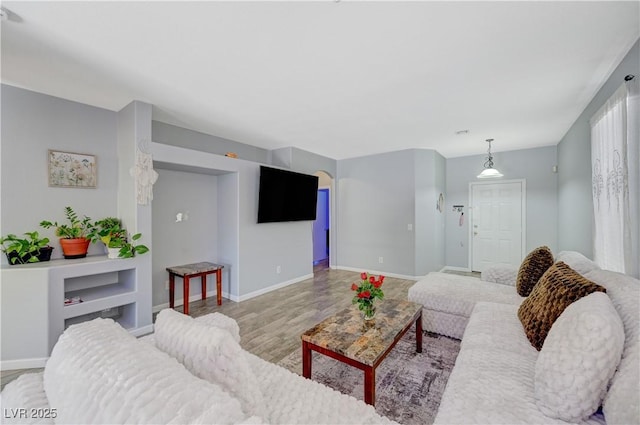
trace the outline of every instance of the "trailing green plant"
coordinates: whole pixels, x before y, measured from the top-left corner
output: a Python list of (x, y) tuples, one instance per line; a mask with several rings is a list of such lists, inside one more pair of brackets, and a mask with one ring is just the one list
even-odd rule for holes
[(81, 220), (71, 207), (67, 206), (65, 209), (65, 215), (69, 223), (62, 223), (46, 221), (47, 220), (41, 221), (40, 226), (46, 229), (53, 227), (57, 228), (56, 229), (55, 233), (58, 237), (66, 239), (87, 238), (93, 231), (95, 227), (95, 223), (92, 223), (91, 218), (85, 215)]
[(141, 244), (136, 246), (135, 242), (141, 238), (141, 233), (137, 233), (131, 237), (131, 241), (129, 241), (127, 231), (123, 227), (120, 219), (112, 217), (108, 217), (95, 222), (95, 227), (89, 235), (91, 240), (95, 243), (99, 240), (104, 243), (107, 248), (115, 249), (119, 249), (118, 258), (131, 258), (138, 254), (143, 254), (149, 251), (148, 247)]
[(121, 258), (129, 258), (133, 257), (138, 254), (143, 254), (149, 251), (149, 249), (147, 246), (140, 244), (141, 245), (136, 245), (133, 243), (142, 237), (141, 233), (136, 233), (131, 238), (131, 242), (126, 241), (122, 242), (122, 246), (120, 247), (119, 256)]
[(100, 240), (109, 248), (120, 248), (127, 238), (127, 234), (126, 230), (122, 228), (120, 219), (113, 217), (108, 217), (94, 223), (94, 227), (88, 236), (91, 240), (94, 243)]
[(11, 264), (19, 264), (32, 263), (40, 261), (39, 256), (41, 248), (48, 248), (49, 238), (41, 238), (37, 231), (32, 232), (25, 232), (24, 234), (28, 238), (18, 238), (16, 235), (12, 234), (0, 238), (0, 243), (2, 252), (6, 253)]

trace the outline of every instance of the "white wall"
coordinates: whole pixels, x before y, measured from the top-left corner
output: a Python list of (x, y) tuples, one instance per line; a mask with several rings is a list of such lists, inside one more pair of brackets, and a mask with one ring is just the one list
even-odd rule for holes
[[(62, 252), (53, 229), (46, 230), (38, 227), (41, 220), (64, 221), (64, 206), (72, 206), (79, 215), (87, 215), (94, 219), (117, 215), (117, 192), (118, 170), (116, 165), (118, 161), (116, 144), (117, 136), (117, 113), (21, 89), (2, 84), (1, 102), (2, 124), (0, 145), (2, 184), (1, 193), (0, 234), (5, 235), (9, 233), (21, 234), (27, 231), (37, 230), (51, 239), (51, 244), (54, 248), (52, 258), (62, 258)], [(85, 189), (49, 187), (47, 173), (48, 149), (96, 155), (98, 174), (96, 189)], [(90, 255), (103, 253), (103, 246), (94, 243), (89, 250)], [(2, 256), (2, 262), (6, 264), (6, 257)]]
[[(218, 203), (217, 176), (211, 175), (161, 169), (156, 169), (159, 177), (154, 187), (154, 194), (152, 218), (153, 248), (152, 274), (153, 278), (153, 306), (169, 303), (169, 294), (164, 283), (169, 279), (166, 267), (203, 261), (218, 262)], [(201, 293), (200, 278), (190, 280), (190, 295), (200, 297)], [(183, 298), (182, 279), (176, 278), (176, 300)], [(215, 277), (208, 277), (207, 291), (215, 291)], [(176, 222), (176, 213), (188, 213), (188, 218), (180, 222)]]
[[(504, 174), (502, 180), (515, 179), (526, 179), (526, 248), (527, 252), (541, 245), (548, 245), (554, 253), (558, 253), (557, 235), (558, 229), (557, 174), (552, 171), (552, 167), (556, 165), (557, 151), (555, 146), (540, 148), (494, 153), (495, 168)], [(468, 268), (469, 264), (468, 252), (470, 215), (469, 210), (469, 183), (478, 181), (476, 176), (481, 172), (486, 154), (448, 159), (446, 165), (446, 203), (444, 213), (446, 217), (446, 266)], [(465, 220), (463, 226), (459, 226), (459, 213), (452, 211), (452, 205), (464, 205)], [(575, 214), (582, 214), (579, 210)]]

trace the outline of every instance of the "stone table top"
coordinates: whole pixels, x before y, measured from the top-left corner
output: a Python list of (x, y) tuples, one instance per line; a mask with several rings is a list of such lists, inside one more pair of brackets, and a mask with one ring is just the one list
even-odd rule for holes
[(372, 366), (384, 354), (401, 332), (418, 318), (422, 308), (421, 304), (400, 300), (386, 299), (376, 304), (376, 315), (373, 320), (365, 321), (356, 305), (341, 311), (308, 330), (301, 335), (302, 340), (343, 355), (364, 364)]
[(195, 263), (183, 265), (168, 267), (166, 269), (167, 271), (176, 275), (181, 276), (203, 273), (208, 272), (213, 272), (224, 267), (225, 266), (207, 262), (198, 262), (200, 263)]

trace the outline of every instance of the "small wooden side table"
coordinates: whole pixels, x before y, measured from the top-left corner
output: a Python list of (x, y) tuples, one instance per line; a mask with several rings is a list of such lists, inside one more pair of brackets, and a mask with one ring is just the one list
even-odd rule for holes
[(206, 299), (206, 276), (210, 274), (216, 274), (217, 298), (217, 304), (222, 305), (222, 270), (224, 266), (208, 262), (201, 262), (165, 268), (169, 273), (169, 288), (170, 308), (174, 308), (175, 294), (175, 275), (183, 278), (184, 315), (189, 315), (189, 282), (190, 278), (201, 277), (202, 299)]

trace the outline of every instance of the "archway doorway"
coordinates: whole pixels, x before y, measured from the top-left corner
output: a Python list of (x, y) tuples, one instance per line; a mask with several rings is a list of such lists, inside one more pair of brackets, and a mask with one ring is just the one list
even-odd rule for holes
[(316, 219), (313, 223), (312, 229), (313, 251), (313, 259), (314, 271), (321, 270), (329, 267), (330, 261), (330, 240), (331, 218), (331, 194), (332, 179), (330, 175), (323, 171), (318, 171), (313, 174), (319, 177), (317, 205)]

